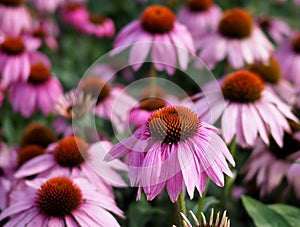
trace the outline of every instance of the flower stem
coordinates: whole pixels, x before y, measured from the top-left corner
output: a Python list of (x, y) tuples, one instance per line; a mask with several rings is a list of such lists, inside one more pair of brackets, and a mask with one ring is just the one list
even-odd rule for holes
[[(234, 182), (236, 176), (235, 172), (233, 178), (230, 178), (230, 177), (226, 175), (225, 178), (225, 184), (222, 195), (221, 200), (221, 204), (224, 210), (225, 208), (226, 210), (226, 202), (229, 194), (231, 190), (231, 188)], [(235, 137), (231, 143), (230, 142), (229, 149), (230, 151), (234, 159), (235, 156), (236, 150), (236, 142)]]
[(186, 215), (186, 211), (185, 196), (183, 191), (181, 191), (181, 192), (178, 199), (176, 203), (177, 205), (177, 209), (178, 207), (179, 212), (177, 212), (178, 218), (178, 220), (182, 220), (178, 223), (182, 223), (181, 224), (182, 227), (186, 226), (184, 224), (184, 222), (180, 214), (180, 212), (184, 214), (185, 215)]
[(209, 182), (209, 178), (207, 181), (207, 185), (205, 190), (202, 194), (202, 195), (199, 199), (198, 204), (198, 208), (197, 215), (196, 215), (199, 221), (201, 218), (201, 212), (203, 212), (203, 208), (204, 202), (206, 195), (206, 194), (208, 190), (208, 186), (210, 181)]
[(153, 63), (150, 67), (150, 70), (148, 76), (150, 79), (150, 96), (155, 96), (156, 92), (156, 71), (154, 66)]

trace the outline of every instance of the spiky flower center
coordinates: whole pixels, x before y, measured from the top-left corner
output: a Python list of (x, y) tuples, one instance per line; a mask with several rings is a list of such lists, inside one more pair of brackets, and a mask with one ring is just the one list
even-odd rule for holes
[(83, 5), (79, 3), (75, 2), (70, 2), (66, 4), (66, 10), (70, 12), (71, 12), (80, 8), (84, 6)]
[(28, 145), (24, 147), (18, 152), (18, 166), (20, 166), (27, 162), (28, 161), (36, 157), (45, 153), (45, 149), (42, 147), (38, 145)]
[(99, 78), (91, 76), (84, 81), (83, 82), (80, 86), (81, 91), (85, 94), (87, 95), (91, 95), (91, 98), (97, 100), (96, 102), (97, 104), (101, 102), (107, 98), (109, 96), (110, 92), (110, 88), (109, 84), (102, 81)]
[(13, 7), (17, 7), (23, 5), (25, 2), (25, 0), (0, 0), (0, 4), (7, 6)]
[(223, 16), (219, 23), (218, 28), (219, 33), (226, 37), (234, 39), (243, 39), (248, 37), (251, 35), (253, 27), (253, 20), (251, 15), (246, 11), (242, 9), (239, 8), (226, 11)]
[(173, 27), (176, 18), (173, 12), (168, 8), (164, 6), (158, 5), (154, 5), (147, 8), (146, 8), (141, 17), (141, 25), (143, 29), (151, 33), (156, 34), (161, 34), (169, 32)]
[(211, 5), (215, 2), (212, 0), (187, 0), (187, 5), (191, 11), (199, 12), (204, 11), (211, 7)]
[(160, 141), (164, 143), (171, 144), (176, 143), (180, 141), (184, 141), (193, 136), (197, 133), (199, 127), (200, 121), (197, 115), (190, 110), (184, 107), (178, 106), (174, 106), (170, 107), (166, 107), (158, 110), (153, 113), (149, 118), (147, 122), (147, 125), (153, 139)]
[(32, 35), (35, 37), (40, 38), (44, 38), (47, 34), (45, 30), (45, 29), (42, 28), (42, 27), (38, 27), (40, 28), (36, 28), (33, 32)]
[(226, 77), (223, 82), (222, 87), (223, 96), (227, 99), (233, 102), (247, 103), (256, 101), (257, 100), (261, 97), (261, 94), (264, 88), (264, 85), (262, 79), (256, 74), (252, 72), (245, 70), (241, 70), (233, 73)]
[(292, 43), (292, 47), (295, 52), (299, 54), (300, 54), (300, 33), (299, 33), (293, 38)]
[(87, 152), (88, 146), (83, 140), (77, 137), (73, 136), (69, 137), (67, 137), (62, 139), (57, 145), (55, 148), (53, 153), (54, 157), (58, 164), (64, 167), (79, 167), (84, 161), (87, 156)]
[(271, 25), (271, 18), (267, 16), (262, 16), (264, 17), (260, 17), (258, 21), (259, 25), (262, 29), (268, 29)]
[(249, 70), (257, 74), (265, 81), (273, 84), (277, 84), (279, 81), (281, 77), (281, 69), (279, 64), (277, 60), (273, 57), (271, 57), (268, 64), (267, 65), (262, 62), (257, 62), (253, 64), (249, 65), (248, 70)]
[(21, 38), (13, 37), (7, 37), (2, 43), (0, 47), (3, 52), (9, 55), (17, 55), (22, 54), (25, 50), (25, 45), (22, 39)]
[(93, 23), (93, 24), (100, 25), (104, 23), (106, 19), (105, 17), (100, 15), (94, 14), (93, 14), (89, 16), (89, 21)]
[(33, 144), (38, 145), (45, 148), (50, 144), (56, 141), (57, 141), (57, 137), (53, 131), (49, 128), (41, 124), (37, 123), (31, 123), (24, 131), (21, 136), (21, 141), (20, 143), (21, 147), (25, 147), (27, 145)]
[(47, 81), (50, 77), (51, 73), (49, 68), (43, 64), (42, 63), (32, 64), (30, 71), (29, 82), (33, 84), (41, 84)]
[(153, 98), (148, 98), (141, 101), (140, 104), (140, 108), (146, 110), (150, 111), (157, 110), (157, 109), (165, 107), (166, 104), (164, 100), (160, 98), (152, 97)]
[(49, 216), (59, 217), (63, 217), (71, 214), (75, 210), (79, 208), (82, 202), (82, 193), (79, 187), (73, 183), (73, 181), (67, 178), (63, 177), (55, 177), (57, 178), (52, 178), (44, 183), (40, 188), (37, 193), (36, 205), (40, 211), (42, 213)]
[(300, 141), (297, 140), (293, 138), (292, 134), (286, 133), (284, 134), (283, 147), (280, 148), (273, 138), (271, 136), (270, 141), (269, 150), (279, 159), (285, 159), (290, 155), (300, 150)]

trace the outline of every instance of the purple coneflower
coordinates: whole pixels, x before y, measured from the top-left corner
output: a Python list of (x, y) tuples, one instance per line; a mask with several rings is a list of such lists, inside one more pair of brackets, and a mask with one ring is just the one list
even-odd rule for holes
[(112, 146), (107, 142), (102, 142), (96, 143), (90, 146), (83, 140), (75, 136), (70, 136), (62, 139), (57, 143), (46, 149), (46, 153), (38, 156), (28, 161), (23, 165), (19, 169), (15, 174), (16, 178), (20, 178), (35, 175), (46, 178), (58, 176), (73, 177), (79, 176), (87, 179), (104, 193), (112, 196), (113, 194), (111, 186), (125, 186), (126, 184), (115, 170), (126, 171), (128, 166), (116, 159), (113, 163), (104, 163), (102, 160), (104, 156)]
[(264, 80), (266, 89), (270, 89), (276, 93), (284, 102), (289, 104), (291, 105), (295, 104), (296, 100), (296, 90), (295, 86), (294, 86), (282, 76), (282, 73), (281, 68), (278, 61), (273, 57), (271, 57), (268, 63), (256, 62), (248, 66), (247, 69), (257, 74)]
[(41, 44), (40, 40), (27, 37), (12, 37), (8, 36), (0, 40), (0, 72), (2, 80), (1, 81), (1, 85), (7, 86), (15, 82), (23, 81), (27, 81), (30, 74), (30, 57), (29, 53), (36, 50)]
[(71, 179), (64, 177), (53, 177), (55, 178), (47, 179), (41, 178), (26, 182), (27, 190), (14, 191), (14, 202), (0, 214), (0, 220), (10, 217), (4, 226), (6, 227), (11, 226), (65, 226), (69, 227), (82, 226), (109, 226), (111, 227), (120, 226), (116, 220), (110, 212), (114, 213), (123, 218), (123, 213), (117, 206), (113, 198), (107, 196), (98, 191), (97, 188), (85, 179), (77, 177), (73, 179)]
[(252, 63), (256, 60), (257, 61), (267, 62), (273, 49), (271, 42), (267, 39), (261, 30), (255, 24), (251, 15), (246, 11), (240, 8), (236, 8), (225, 12), (223, 16), (219, 22), (217, 31), (209, 34), (203, 38), (196, 41), (196, 47), (200, 52), (199, 56), (210, 68), (214, 68), (216, 64), (226, 58), (231, 67), (235, 69), (240, 69), (247, 63)]
[(40, 13), (54, 13), (59, 6), (66, 1), (64, 0), (53, 0), (49, 1), (39, 0), (30, 0), (31, 4), (32, 2), (33, 4)]
[(294, 187), (294, 191), (299, 199), (300, 197), (300, 176), (299, 172), (295, 172), (296, 169), (291, 169), (300, 164), (296, 164), (297, 159), (300, 160), (300, 141), (291, 134), (285, 133), (283, 146), (280, 148), (271, 137), (270, 146), (266, 146), (261, 140), (257, 141), (251, 154), (242, 171), (245, 175), (245, 181), (247, 182), (253, 179), (255, 180), (256, 185), (260, 190), (260, 195), (265, 196), (269, 194), (282, 183), (284, 179), (288, 179), (286, 188), (284, 192), (286, 196), (286, 194), (291, 187)]
[(216, 30), (218, 26), (219, 21), (222, 16), (222, 12), (220, 8), (216, 5), (215, 5), (213, 0), (187, 0), (185, 5), (179, 10), (178, 15), (178, 21), (186, 25), (189, 30), (193, 36), (195, 40), (196, 40), (209, 33)]
[(285, 78), (294, 83), (298, 86), (300, 86), (300, 67), (299, 69), (300, 61), (300, 32), (299, 32), (295, 34), (294, 34), (291, 39), (281, 44), (275, 54), (276, 57), (281, 66)]
[(129, 55), (129, 63), (135, 71), (139, 69), (145, 61), (149, 53), (151, 53), (151, 58), (156, 70), (161, 71), (166, 70), (171, 76), (175, 72), (177, 60), (178, 60), (180, 69), (185, 70), (189, 62), (189, 54), (195, 54), (193, 38), (185, 26), (177, 22), (174, 13), (167, 7), (159, 5), (154, 5), (145, 9), (140, 19), (133, 21), (121, 30), (116, 39), (114, 46), (116, 49), (113, 53), (118, 53), (129, 47), (131, 44)]
[(153, 113), (145, 124), (135, 131), (135, 133), (130, 137), (121, 141), (112, 148), (105, 158), (106, 160), (110, 160), (121, 157), (128, 154), (129, 171), (130, 181), (132, 186), (139, 186), (139, 192), (136, 198), (139, 198), (142, 188), (146, 194), (148, 200), (152, 200), (162, 191), (165, 186), (172, 202), (176, 201), (185, 184), (188, 194), (192, 199), (196, 187), (201, 196), (205, 189), (207, 176), (211, 178), (218, 186), (224, 186), (224, 173), (232, 177), (232, 173), (228, 166), (226, 158), (234, 167), (235, 163), (228, 149), (225, 144), (217, 134), (219, 131), (214, 127), (200, 120), (198, 116), (189, 109), (181, 106), (170, 106), (158, 110)]
[(83, 94), (87, 95), (91, 95), (92, 99), (96, 100), (94, 111), (97, 116), (102, 117), (111, 121), (113, 125), (119, 133), (124, 133), (126, 126), (126, 121), (128, 118), (129, 112), (136, 102), (132, 97), (127, 94), (123, 87), (115, 85), (111, 85), (107, 82), (103, 81), (95, 76), (89, 76), (79, 84), (79, 92), (83, 92)]
[(13, 36), (17, 36), (21, 34), (21, 32), (28, 31), (30, 30), (31, 26), (31, 18), (29, 13), (25, 5), (25, 0), (13, 0), (15, 1), (7, 0), (1, 0), (0, 3), (0, 31), (4, 32), (6, 35)]
[(95, 14), (90, 14), (86, 21), (84, 23), (80, 24), (79, 30), (86, 34), (91, 35), (93, 35), (99, 38), (106, 37), (113, 37), (115, 33), (115, 26), (113, 20), (107, 17)]
[(84, 5), (79, 2), (70, 2), (63, 5), (61, 10), (61, 14), (63, 22), (72, 26), (77, 29), (80, 29), (83, 23), (84, 24), (86, 20), (87, 21), (89, 17), (89, 13), (87, 9)]
[[(236, 143), (244, 147), (250, 147), (254, 145), (258, 136), (267, 144), (269, 144), (268, 134), (270, 133), (274, 138), (277, 144), (281, 147), (283, 144), (283, 139), (284, 131), (290, 132), (290, 128), (288, 123), (287, 118), (297, 122), (298, 120), (291, 111), (291, 107), (285, 103), (269, 89), (266, 89), (262, 79), (257, 74), (247, 70), (239, 70), (228, 75), (221, 80), (221, 94), (219, 90), (210, 90), (209, 83), (203, 90), (208, 90), (212, 100), (209, 107), (207, 101), (204, 95), (197, 100), (195, 104), (197, 114), (211, 123), (215, 123), (221, 116), (221, 124), (223, 136), (226, 143), (230, 143), (236, 135)], [(216, 115), (211, 120), (211, 113)], [(224, 104), (223, 96), (225, 100), (225, 107)]]
[(285, 40), (291, 35), (292, 31), (288, 24), (281, 20), (273, 17), (265, 16), (260, 16), (257, 21), (262, 30), (266, 31), (269, 35), (276, 43), (280, 43)]
[[(24, 82), (20, 82), (12, 84), (9, 90), (9, 94), (13, 109), (15, 112), (19, 112), (25, 117), (29, 117), (38, 109), (40, 109), (44, 115), (48, 115), (53, 110), (58, 98), (63, 92), (62, 86), (59, 81), (51, 72), (49, 60), (43, 60), (47, 57), (41, 58), (44, 55), (38, 54), (36, 55), (32, 55), (30, 68), (30, 72), (29, 76), (28, 81)], [(23, 101), (26, 100), (26, 102)]]

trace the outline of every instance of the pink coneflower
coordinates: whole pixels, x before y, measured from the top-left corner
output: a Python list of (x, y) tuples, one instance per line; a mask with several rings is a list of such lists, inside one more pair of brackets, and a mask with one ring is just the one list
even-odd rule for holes
[(64, 177), (53, 177), (55, 178), (47, 179), (41, 178), (26, 182), (27, 190), (14, 191), (14, 198), (15, 202), (6, 209), (0, 214), (0, 220), (10, 217), (9, 221), (3, 226), (28, 226), (33, 225), (38, 227), (41, 226), (65, 226), (69, 227), (80, 226), (112, 226), (110, 227), (120, 226), (116, 220), (110, 212), (114, 213), (123, 218), (123, 213), (117, 206), (113, 198), (107, 196), (102, 194), (89, 182), (85, 179), (77, 177), (73, 179), (71, 179)]
[(66, 1), (64, 0), (53, 0), (49, 1), (39, 0), (30, 0), (36, 8), (40, 13), (54, 13), (59, 6)]
[[(270, 133), (280, 147), (283, 145), (283, 139), (284, 131), (290, 132), (290, 128), (286, 118), (293, 120), (297, 122), (298, 120), (291, 111), (291, 107), (281, 101), (279, 97), (274, 94), (270, 89), (265, 89), (265, 86), (261, 78), (255, 73), (245, 70), (240, 70), (230, 74), (222, 79), (221, 84), (221, 90), (225, 100), (223, 100), (222, 95), (219, 90), (209, 90), (211, 98), (214, 101), (208, 106), (205, 96), (199, 97), (195, 104), (197, 113), (204, 119), (206, 119), (211, 123), (213, 123), (221, 117), (222, 132), (226, 143), (230, 143), (236, 135), (236, 143), (244, 147), (249, 147), (254, 145), (258, 136), (267, 144), (269, 144), (268, 134)], [(217, 115), (209, 121), (211, 112)], [(209, 83), (203, 90), (209, 89)], [(225, 108), (220, 110), (220, 106)]]
[(131, 185), (135, 185), (141, 187), (137, 197), (139, 198), (142, 188), (145, 192), (148, 200), (152, 200), (162, 191), (165, 186), (172, 202), (176, 201), (184, 183), (190, 197), (193, 198), (195, 186), (201, 195), (205, 189), (206, 185), (206, 176), (210, 177), (218, 186), (224, 186), (224, 173), (232, 177), (232, 173), (227, 164), (226, 159), (233, 165), (236, 165), (228, 149), (225, 144), (217, 134), (218, 130), (214, 127), (200, 120), (198, 116), (190, 110), (181, 106), (173, 106), (160, 109), (153, 113), (145, 124), (135, 131), (135, 133), (130, 137), (121, 141), (113, 147), (105, 158), (106, 160), (110, 160), (121, 157), (128, 154), (129, 170)]
[[(41, 54), (36, 55), (32, 55), (31, 62), (30, 70), (30, 74), (27, 82), (19, 82), (14, 84), (10, 87), (9, 94), (13, 109), (15, 112), (19, 112), (25, 117), (29, 117), (38, 109), (40, 109), (44, 115), (48, 115), (52, 111), (57, 100), (59, 96), (63, 93), (63, 89), (59, 81), (51, 72), (49, 61), (44, 61), (40, 58)], [(26, 100), (26, 102), (23, 101)]]
[(0, 3), (0, 31), (4, 32), (7, 35), (12, 36), (16, 36), (20, 35), (21, 32), (30, 30), (31, 26), (31, 18), (29, 13), (26, 7), (25, 6), (25, 0), (13, 0), (15, 1), (7, 0), (1, 0)]
[(60, 96), (54, 107), (56, 112), (60, 117), (56, 118), (54, 122), (54, 127), (56, 131), (58, 134), (62, 134), (65, 136), (69, 136), (74, 134), (72, 123), (72, 121), (80, 119), (90, 112), (95, 103), (95, 99), (94, 101), (91, 96), (87, 94), (87, 95), (81, 92), (77, 92), (76, 90), (72, 90), (61, 96)]
[(89, 76), (79, 84), (79, 91), (87, 95), (88, 93), (92, 98), (96, 100), (96, 103), (94, 109), (95, 114), (100, 117), (110, 120), (118, 132), (123, 133), (125, 129), (126, 125), (126, 121), (128, 118), (129, 112), (136, 102), (132, 97), (127, 94), (123, 87), (117, 86), (116, 85), (112, 86), (106, 82), (102, 81), (102, 80), (95, 76)]
[(200, 38), (208, 33), (216, 30), (218, 26), (219, 21), (222, 16), (222, 12), (220, 8), (216, 5), (215, 5), (213, 0), (187, 0), (185, 5), (179, 10), (178, 15), (178, 21), (186, 25), (189, 30), (193, 36), (195, 40)]
[(57, 136), (53, 131), (53, 130), (46, 126), (42, 124), (36, 122), (32, 122), (25, 128), (21, 135), (20, 142), (20, 144), (19, 142), (21, 148), (26, 146), (29, 145), (38, 145), (42, 147), (46, 148), (51, 144), (57, 141), (58, 140)]
[(73, 177), (80, 176), (88, 179), (93, 184), (97, 186), (104, 193), (108, 195), (112, 195), (112, 190), (111, 186), (117, 186), (119, 187), (127, 185), (115, 170), (126, 171), (128, 166), (116, 159), (113, 163), (104, 163), (102, 160), (104, 156), (112, 146), (107, 142), (99, 142), (90, 146), (83, 140), (75, 136), (70, 136), (62, 139), (56, 144), (48, 148), (45, 154), (40, 155), (30, 160), (20, 167), (16, 174), (15, 173), (16, 178), (20, 178), (35, 175), (39, 177), (53, 177), (58, 176)]
[(282, 77), (282, 73), (281, 68), (278, 61), (273, 57), (271, 57), (268, 63), (256, 62), (248, 66), (247, 69), (259, 75), (264, 81), (267, 89), (271, 88), (271, 90), (277, 94), (285, 103), (289, 103), (291, 105), (295, 104), (296, 100), (296, 88), (288, 81), (284, 78)]
[(249, 158), (242, 171), (245, 175), (245, 181), (247, 182), (253, 179), (255, 180), (257, 186), (260, 190), (260, 195), (265, 196), (269, 194), (282, 183), (284, 179), (288, 179), (288, 184), (285, 189), (288, 190), (294, 185), (295, 192), (298, 198), (300, 198), (300, 192), (299, 194), (300, 186), (300, 177), (299, 172), (293, 176), (291, 174), (291, 168), (296, 161), (296, 160), (300, 158), (300, 141), (291, 135), (286, 133), (284, 136), (284, 142), (281, 148), (277, 145), (273, 139), (270, 140), (270, 145), (266, 146), (261, 140), (257, 141), (251, 154)]
[(285, 40), (291, 35), (292, 31), (288, 24), (281, 20), (273, 17), (265, 16), (260, 16), (257, 21), (262, 30), (266, 31), (269, 35), (276, 43), (280, 43)]
[(56, 40), (56, 38), (59, 34), (59, 30), (58, 26), (55, 21), (52, 20), (47, 18), (36, 18), (33, 22), (33, 28), (32, 33), (33, 37), (35, 37), (41, 39), (49, 48), (53, 50), (57, 50), (58, 48), (58, 44)]
[(216, 64), (226, 58), (232, 68), (239, 69), (243, 67), (247, 63), (252, 63), (256, 60), (257, 61), (267, 62), (273, 49), (273, 46), (263, 33), (254, 23), (251, 15), (243, 9), (237, 8), (225, 12), (218, 25), (217, 31), (209, 34), (196, 42), (196, 48), (200, 50), (200, 57), (210, 68), (214, 68)]
[(295, 34), (294, 34), (291, 39), (286, 42), (283, 42), (279, 47), (275, 54), (276, 57), (281, 66), (285, 78), (294, 83), (298, 86), (300, 85), (300, 75), (299, 77), (300, 71), (299, 65), (300, 63), (300, 32), (299, 32)]
[(2, 85), (6, 86), (19, 81), (27, 81), (30, 74), (30, 60), (29, 53), (37, 49), (41, 44), (40, 40), (27, 37), (6, 37), (0, 40), (0, 73), (2, 78), (1, 83)]
[(82, 4), (78, 2), (70, 2), (63, 5), (61, 10), (61, 14), (63, 22), (72, 26), (75, 28), (80, 29), (83, 23), (84, 24), (86, 20), (87, 21), (89, 17), (89, 13), (86, 7)]
[(89, 35), (93, 35), (99, 38), (106, 37), (113, 37), (115, 33), (115, 26), (113, 20), (109, 18), (100, 15), (94, 14), (90, 14), (86, 21), (84, 23), (80, 24), (80, 31)]
[(1, 210), (5, 209), (8, 204), (8, 196), (10, 192), (13, 179), (13, 177), (14, 171), (17, 165), (17, 154), (15, 149), (13, 148), (8, 147), (8, 145), (2, 142), (0, 142), (0, 212), (1, 214)]
[(189, 60), (188, 51), (192, 54), (195, 52), (193, 39), (190, 33), (185, 26), (177, 22), (174, 13), (167, 7), (158, 5), (154, 5), (145, 9), (140, 19), (133, 21), (121, 30), (115, 41), (114, 47), (117, 48), (114, 53), (119, 53), (128, 47), (128, 45), (132, 45), (130, 48), (129, 59), (129, 63), (135, 71), (139, 69), (145, 61), (149, 53), (151, 52), (151, 59), (157, 71), (161, 71), (166, 70), (170, 75), (174, 74), (177, 61), (178, 60), (180, 69), (185, 70), (187, 67)]

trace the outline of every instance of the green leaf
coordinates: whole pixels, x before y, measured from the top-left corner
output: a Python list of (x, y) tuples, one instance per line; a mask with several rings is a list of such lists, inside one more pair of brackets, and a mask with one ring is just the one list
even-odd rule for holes
[(242, 201), (245, 208), (248, 214), (250, 215), (254, 222), (255, 226), (260, 227), (292, 227), (295, 225), (293, 225), (287, 220), (285, 216), (282, 215), (273, 209), (272, 209), (266, 205), (250, 197), (246, 196), (242, 196)]
[(275, 204), (273, 205), (269, 205), (268, 207), (275, 211), (287, 219), (289, 223), (293, 226), (300, 226), (300, 209), (295, 207), (283, 204)]

